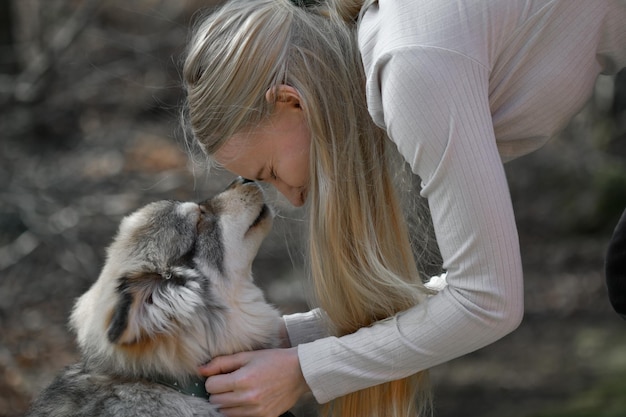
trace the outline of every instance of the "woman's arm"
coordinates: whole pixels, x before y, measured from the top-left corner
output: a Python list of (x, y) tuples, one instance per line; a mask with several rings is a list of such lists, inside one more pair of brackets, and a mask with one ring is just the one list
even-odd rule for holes
[(296, 346), (304, 343), (311, 342), (329, 336), (328, 327), (326, 319), (323, 312), (319, 309), (315, 309), (305, 313), (299, 313), (283, 316), (290, 346)]
[(317, 400), (322, 403), (348, 393), (387, 381), (402, 378), (488, 345), (515, 329), (520, 323), (523, 312), (523, 283), (517, 231), (504, 170), (497, 149), (488, 104), (487, 69), (472, 60), (445, 50), (429, 50), (426, 54), (408, 50), (379, 61), (375, 76), (369, 77), (368, 88), (380, 91), (378, 98), (370, 93), (370, 109), (375, 113), (378, 109), (390, 136), (423, 182), (422, 194), (428, 198), (437, 237), (447, 272), (447, 287), (423, 303), (380, 323), (340, 338), (330, 337), (299, 345), (298, 352), (303, 375)]

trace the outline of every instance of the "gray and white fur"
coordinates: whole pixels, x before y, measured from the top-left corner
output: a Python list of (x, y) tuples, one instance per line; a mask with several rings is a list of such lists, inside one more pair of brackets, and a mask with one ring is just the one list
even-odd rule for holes
[(261, 243), (271, 228), (272, 212), (264, 203), (262, 191), (255, 183), (239, 179), (213, 198), (201, 203), (162, 201), (149, 204), (124, 219), (108, 252), (107, 260), (98, 279), (88, 291), (78, 299), (71, 315), (70, 324), (76, 334), (83, 360), (67, 368), (40, 395), (27, 415), (32, 417), (47, 416), (140, 416), (163, 417), (203, 416), (216, 417), (222, 415), (205, 399), (186, 395), (154, 381), (161, 378), (184, 381), (197, 376), (197, 367), (218, 355), (277, 346), (280, 317), (278, 312), (266, 302), (260, 289), (252, 282), (251, 265)]

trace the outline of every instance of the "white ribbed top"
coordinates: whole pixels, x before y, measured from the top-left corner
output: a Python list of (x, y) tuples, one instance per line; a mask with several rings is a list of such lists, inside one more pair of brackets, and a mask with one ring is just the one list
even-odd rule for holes
[(341, 338), (326, 337), (317, 311), (285, 317), (291, 342), (297, 345), (302, 371), (317, 401), (321, 403), (354, 391), (415, 373), (488, 345), (515, 329), (523, 316), (523, 280), (517, 232), (502, 161), (517, 157), (540, 147), (577, 113), (590, 96), (598, 73), (613, 73), (626, 65), (626, 0), (455, 0), (381, 0), (364, 14), (358, 36), (367, 78), (367, 93), (369, 112), (377, 124), (384, 127), (423, 184), (422, 194), (428, 198), (449, 286), (425, 302), (390, 319)]

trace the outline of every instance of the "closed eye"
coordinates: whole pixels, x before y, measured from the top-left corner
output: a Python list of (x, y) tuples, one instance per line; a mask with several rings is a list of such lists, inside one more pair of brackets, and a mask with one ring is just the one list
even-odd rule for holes
[[(266, 182), (277, 179), (277, 175), (272, 167), (266, 168), (264, 165), (258, 172), (255, 178), (253, 179), (256, 181), (262, 182)], [(268, 174), (263, 174), (266, 169), (268, 170)]]

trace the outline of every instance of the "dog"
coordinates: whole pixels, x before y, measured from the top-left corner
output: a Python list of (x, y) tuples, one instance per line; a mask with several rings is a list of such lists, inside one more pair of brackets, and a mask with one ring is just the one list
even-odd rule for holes
[(216, 356), (249, 350), (278, 347), (280, 313), (266, 301), (261, 290), (252, 281), (251, 266), (261, 244), (271, 229), (273, 218), (272, 209), (265, 204), (262, 190), (256, 183), (239, 178), (215, 197), (200, 203), (165, 201), (151, 203), (123, 219), (113, 243), (108, 249), (106, 262), (96, 282), (77, 301), (70, 316), (70, 326), (76, 334), (83, 360), (66, 368), (40, 395), (27, 415), (31, 417), (49, 416), (173, 417), (202, 416), (217, 417), (222, 415), (207, 399), (203, 381), (197, 374), (197, 367)]

